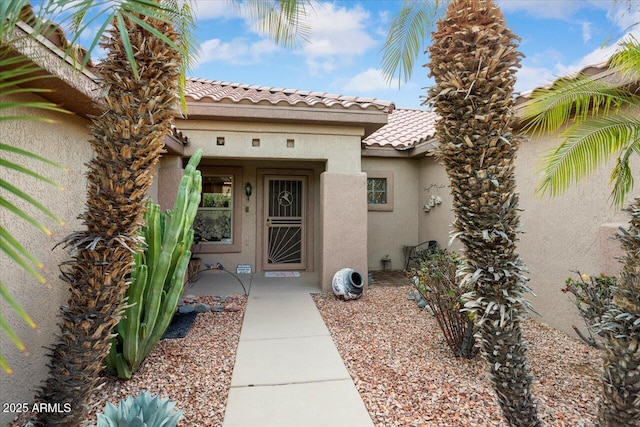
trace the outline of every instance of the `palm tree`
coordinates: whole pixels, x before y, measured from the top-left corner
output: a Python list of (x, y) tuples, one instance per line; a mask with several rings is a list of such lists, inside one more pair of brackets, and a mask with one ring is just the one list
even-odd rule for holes
[[(640, 77), (640, 44), (631, 37), (610, 60), (608, 65), (622, 78), (614, 84), (595, 80), (582, 76), (557, 81), (550, 88), (536, 90), (523, 110), (522, 117), (532, 134), (555, 133), (562, 126), (569, 126), (560, 133), (562, 143), (544, 158), (544, 169), (539, 191), (554, 196), (561, 194), (574, 182), (584, 177), (611, 159), (616, 157), (616, 164), (611, 173), (612, 190), (611, 196), (614, 206), (622, 207), (633, 187), (633, 179), (630, 163), (631, 156), (640, 153), (640, 122), (636, 112), (640, 104), (640, 99), (633, 90)], [(618, 286), (600, 325), (596, 325), (604, 332), (605, 342), (603, 392), (599, 410), (599, 426), (640, 426), (640, 198), (635, 198), (627, 209), (631, 217), (628, 231), (618, 237), (625, 252)]]
[(466, 308), (476, 323), (481, 353), (489, 364), (489, 374), (505, 419), (513, 426), (540, 426), (531, 388), (532, 378), (525, 357), (527, 347), (523, 340), (521, 326), (529, 305), (521, 296), (528, 291), (523, 264), (515, 250), (519, 223), (518, 194), (515, 187), (514, 159), (521, 137), (513, 132), (511, 125), (513, 114), (513, 88), (521, 54), (517, 51), (519, 38), (507, 28), (502, 13), (492, 0), (451, 1), (444, 18), (438, 21), (429, 50), (431, 61), (428, 65), (436, 83), (429, 91), (429, 99), (440, 117), (435, 129), (440, 143), (438, 155), (449, 175), (455, 216), (453, 227), (455, 235), (464, 245), (462, 262), (458, 269), (462, 285), (473, 290), (464, 296)]
[[(153, 172), (162, 150), (162, 137), (170, 132), (170, 124), (178, 110), (180, 83), (184, 83), (184, 65), (188, 64), (192, 16), (188, 2), (177, 0), (122, 0), (111, 12), (102, 29), (107, 29), (101, 45), (108, 53), (98, 66), (105, 92), (103, 113), (92, 118), (90, 142), (96, 153), (88, 165), (87, 207), (81, 217), (87, 229), (70, 234), (65, 243), (73, 255), (62, 276), (69, 285), (71, 293), (68, 303), (61, 311), (60, 334), (51, 351), (49, 378), (38, 393), (38, 401), (54, 404), (71, 404), (71, 413), (38, 413), (37, 425), (79, 426), (90, 408), (88, 398), (101, 381), (100, 374), (103, 369), (103, 360), (109, 351), (113, 328), (118, 322), (125, 306), (123, 296), (127, 290), (133, 259), (132, 254), (141, 244), (138, 231), (143, 222), (145, 195), (153, 179)], [(304, 11), (304, 3), (292, 0), (279, 0), (271, 2), (252, 2), (254, 15), (266, 29), (272, 29), (277, 41), (289, 43), (295, 40), (292, 33)], [(92, 0), (81, 1), (75, 15), (77, 28), (87, 28), (84, 18), (90, 16)]]

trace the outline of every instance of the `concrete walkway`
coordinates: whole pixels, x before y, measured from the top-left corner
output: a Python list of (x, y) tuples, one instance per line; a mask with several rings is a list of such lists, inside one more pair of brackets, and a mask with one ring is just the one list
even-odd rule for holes
[[(301, 277), (293, 278), (284, 277), (266, 278), (262, 273), (252, 275), (239, 275), (249, 293), (226, 410), (223, 427), (369, 427), (373, 425), (365, 406), (310, 295), (319, 291), (317, 274), (302, 272)], [(204, 276), (188, 291), (197, 295), (243, 293), (239, 283), (229, 276), (217, 275), (216, 285), (208, 286)]]

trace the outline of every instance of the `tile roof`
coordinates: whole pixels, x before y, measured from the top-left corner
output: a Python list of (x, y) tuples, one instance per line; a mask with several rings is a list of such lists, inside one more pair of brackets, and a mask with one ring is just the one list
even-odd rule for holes
[(210, 101), (219, 102), (272, 105), (285, 104), (292, 106), (300, 105), (304, 107), (336, 108), (349, 109), (374, 110), (386, 112), (394, 111), (395, 106), (392, 102), (380, 100), (376, 98), (368, 98), (335, 94), (324, 92), (305, 91), (293, 89), (277, 88), (235, 83), (197, 78), (189, 78), (186, 84), (186, 96), (196, 101)]
[(379, 129), (363, 141), (364, 145), (368, 147), (392, 147), (399, 150), (404, 150), (412, 148), (418, 144), (434, 138), (435, 134), (435, 129), (434, 125), (438, 117), (435, 112), (426, 110), (410, 109), (404, 109), (400, 108), (393, 111), (388, 118), (388, 124)]

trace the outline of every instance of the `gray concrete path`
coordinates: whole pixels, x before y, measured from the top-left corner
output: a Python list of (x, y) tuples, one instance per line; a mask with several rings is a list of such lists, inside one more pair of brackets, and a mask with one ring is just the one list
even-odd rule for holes
[[(309, 293), (319, 291), (317, 275), (304, 272), (299, 278), (265, 278), (264, 274), (240, 275), (249, 293), (223, 426), (230, 427), (372, 427), (373, 423), (358, 392)], [(224, 285), (214, 286), (210, 291), (196, 285), (190, 292), (200, 294), (240, 293), (242, 290), (233, 292), (233, 282), (224, 279)]]

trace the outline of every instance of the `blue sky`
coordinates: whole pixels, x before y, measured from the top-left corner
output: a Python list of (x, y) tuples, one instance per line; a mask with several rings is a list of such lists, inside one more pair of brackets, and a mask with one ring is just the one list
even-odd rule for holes
[[(197, 66), (190, 72), (190, 76), (233, 82), (275, 87), (290, 88), (378, 98), (395, 102), (399, 108), (422, 108), (420, 97), (433, 82), (428, 77), (428, 70), (420, 66), (429, 60), (424, 54), (419, 58), (411, 80), (398, 87), (397, 81), (389, 85), (381, 75), (382, 56), (380, 52), (390, 21), (402, 5), (402, 0), (314, 1), (307, 19), (311, 31), (308, 40), (295, 49), (279, 47), (258, 32), (245, 17), (225, 0), (196, 0), (197, 30), (196, 37), (201, 45)], [(634, 23), (640, 21), (640, 2), (634, 2), (632, 11), (627, 10), (625, 0), (616, 9), (610, 0), (505, 0), (498, 1), (512, 30), (522, 38), (520, 50), (525, 54), (515, 90), (523, 92), (548, 83), (557, 77), (579, 71), (586, 66), (603, 62), (615, 50), (615, 43), (630, 31), (640, 33), (637, 28), (629, 28)]]

